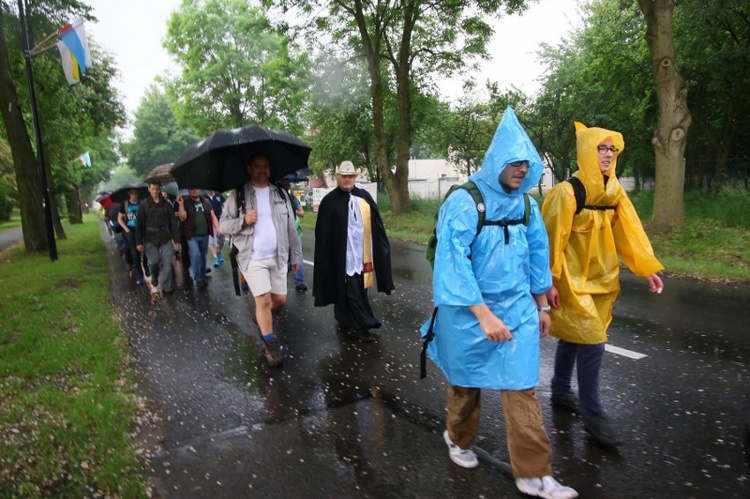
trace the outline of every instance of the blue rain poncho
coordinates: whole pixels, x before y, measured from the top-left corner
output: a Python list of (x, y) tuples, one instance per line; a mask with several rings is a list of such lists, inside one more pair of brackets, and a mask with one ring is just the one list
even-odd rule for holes
[[(451, 385), (464, 387), (519, 390), (535, 387), (539, 378), (539, 315), (532, 295), (546, 292), (551, 286), (548, 239), (539, 209), (535, 201), (531, 198), (529, 223), (509, 226), (509, 243), (505, 242), (504, 227), (486, 225), (475, 239), (478, 218), (476, 205), (467, 190), (459, 189), (447, 198), (439, 210), (437, 230), (438, 241), (434, 266), (433, 293), (435, 305), (438, 309), (434, 330), (435, 336), (428, 348), (429, 356), (443, 371)], [(512, 109), (508, 107), (485, 156), (481, 169), (470, 177), (481, 191), (486, 209), (486, 220), (511, 220), (524, 218), (524, 203), (523, 194), (538, 183), (544, 167), (537, 151), (518, 121)], [(483, 303), (506, 324), (514, 338), (509, 342), (490, 342), (482, 330), (478, 320), (468, 307)], [(506, 194), (499, 182), (499, 176), (506, 164), (520, 160), (529, 160), (529, 170), (519, 189)], [(429, 321), (421, 328), (422, 336), (427, 334)]]

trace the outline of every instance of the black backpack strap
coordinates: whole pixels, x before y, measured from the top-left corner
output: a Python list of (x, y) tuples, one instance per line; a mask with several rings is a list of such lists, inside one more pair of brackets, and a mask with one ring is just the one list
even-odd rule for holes
[(576, 208), (575, 215), (579, 214), (585, 206), (586, 196), (586, 192), (585, 187), (579, 178), (575, 177), (572, 177), (566, 180), (568, 182), (572, 185), (576, 202)]
[(601, 205), (590, 205), (586, 204), (586, 192), (585, 187), (580, 179), (576, 177), (572, 177), (566, 180), (573, 186), (576, 203), (576, 208), (575, 215), (579, 214), (583, 209), (596, 210), (598, 211), (615, 210), (617, 206)]
[(420, 356), (420, 379), (426, 378), (426, 356), (427, 350), (429, 343), (433, 340), (435, 335), (434, 330), (433, 331), (438, 309), (439, 308), (435, 307), (431, 318), (427, 333), (424, 338), (422, 349)]

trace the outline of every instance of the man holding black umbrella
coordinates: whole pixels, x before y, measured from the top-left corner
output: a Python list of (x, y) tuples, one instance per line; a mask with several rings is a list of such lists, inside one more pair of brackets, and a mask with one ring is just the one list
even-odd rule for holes
[(260, 154), (252, 154), (246, 167), (251, 181), (228, 196), (220, 224), (221, 231), (232, 236), (233, 245), (238, 249), (237, 258), (240, 269), (246, 280), (255, 299), (256, 310), (254, 318), (265, 346), (265, 357), (270, 366), (280, 365), (282, 361), (281, 349), (273, 327), (273, 313), (286, 303), (287, 287), (287, 270), (291, 259), (291, 269), (296, 272), (301, 265), (302, 255), (295, 224), (294, 213), (289, 200), (284, 192), (269, 182), (271, 167), (267, 156)]

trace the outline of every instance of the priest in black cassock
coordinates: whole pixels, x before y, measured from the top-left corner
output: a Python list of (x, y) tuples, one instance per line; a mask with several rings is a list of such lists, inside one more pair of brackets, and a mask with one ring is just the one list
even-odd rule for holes
[(337, 187), (323, 198), (319, 206), (315, 232), (315, 259), (313, 289), (314, 303), (318, 308), (334, 303), (334, 315), (340, 330), (357, 333), (364, 342), (374, 342), (375, 338), (369, 330), (382, 325), (374, 316), (367, 295), (367, 289), (377, 283), (377, 291), (390, 294), (394, 287), (391, 271), (390, 246), (377, 205), (368, 192), (355, 186), (356, 170), (351, 161), (343, 161), (336, 170)]

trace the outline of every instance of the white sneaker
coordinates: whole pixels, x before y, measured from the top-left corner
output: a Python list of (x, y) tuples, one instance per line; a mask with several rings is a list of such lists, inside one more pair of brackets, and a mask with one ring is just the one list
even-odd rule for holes
[(456, 464), (465, 468), (476, 468), (479, 464), (475, 453), (470, 450), (462, 450), (455, 444), (451, 440), (449, 436), (448, 430), (445, 430), (443, 435), (445, 441), (449, 448), (449, 458)]
[(573, 489), (562, 485), (551, 476), (545, 476), (541, 478), (520, 478), (516, 479), (516, 485), (519, 491), (531, 496), (540, 497), (547, 499), (572, 499), (578, 497), (578, 493)]

